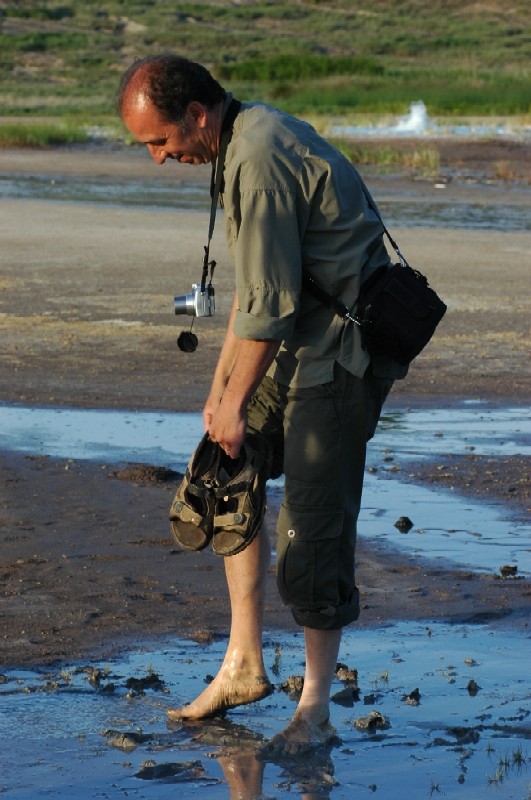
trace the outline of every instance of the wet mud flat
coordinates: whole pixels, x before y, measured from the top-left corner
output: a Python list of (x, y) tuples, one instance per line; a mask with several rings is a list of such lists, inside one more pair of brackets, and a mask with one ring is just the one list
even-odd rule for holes
[(200, 642), (177, 640), (137, 646), (127, 657), (113, 660), (91, 660), (46, 670), (10, 670), (0, 678), (0, 702), (4, 712), (0, 718), (4, 762), (0, 787), (7, 796), (15, 798), (51, 797), (166, 798), (171, 790), (191, 798), (325, 798), (341, 800), (355, 796), (397, 798), (441, 796), (466, 800), (491, 796), (515, 800), (527, 797), (531, 752), (527, 673), (529, 649), (506, 632), (479, 625), (423, 622), (394, 623), (346, 632), (332, 689), (331, 719), (339, 734), (333, 745), (308, 756), (269, 761), (260, 754), (260, 745), (291, 719), (301, 687), (301, 633), (269, 632), (265, 644), (266, 663), (276, 691), (259, 703), (233, 710), (227, 716), (196, 723), (167, 725), (165, 711), (172, 703), (189, 701), (209, 681), (224, 651), (223, 638)]
[[(364, 602), (360, 623), (346, 631), (333, 690), (332, 719), (340, 737), (333, 747), (307, 758), (270, 762), (260, 757), (260, 745), (289, 721), (301, 686), (303, 642), (286, 609), (280, 606), (271, 570), (267, 604), (266, 663), (276, 691), (267, 700), (204, 723), (167, 727), (166, 708), (191, 700), (216, 672), (227, 639), (228, 605), (220, 561), (212, 553), (188, 554), (175, 549), (166, 529), (168, 508), (179, 473), (158, 465), (106, 463), (9, 452), (0, 457), (2, 497), (2, 666), (0, 670), (0, 735), (4, 743), (0, 786), (7, 797), (166, 798), (171, 790), (196, 798), (324, 797), (336, 800), (358, 796), (429, 797), (482, 798), (494, 790), (499, 798), (523, 799), (529, 782), (529, 586), (519, 571), (461, 569), (379, 544), (377, 537), (359, 540), (358, 578)], [(396, 460), (383, 451), (377, 469), (397, 481)], [(279, 492), (272, 489), (267, 524), (273, 527)], [(502, 495), (519, 477), (503, 470)], [(427, 557), (435, 539), (424, 532), (421, 545)], [(510, 512), (526, 505), (526, 496), (520, 496)], [(395, 532), (402, 545), (405, 532)]]
[[(269, 699), (211, 721), (167, 728), (165, 708), (191, 700), (216, 672), (226, 641), (228, 602), (220, 560), (208, 551), (191, 555), (175, 548), (168, 534), (167, 513), (179, 472), (152, 464), (115, 464), (10, 452), (0, 457), (0, 478), (6, 490), (2, 511), (3, 585), (1, 628), (3, 664), (0, 670), (0, 734), (6, 743), (0, 788), (13, 797), (115, 797), (165, 798), (172, 786), (188, 797), (327, 797), (334, 800), (359, 796), (430, 797), (440, 792), (449, 797), (480, 798), (492, 788), (502, 798), (522, 799), (529, 779), (528, 630), (529, 586), (518, 570), (480, 572), (429, 559), (433, 536), (422, 534), (423, 557), (403, 551), (404, 532), (396, 531), (397, 549), (379, 543), (378, 537), (360, 538), (357, 576), (364, 603), (360, 622), (346, 631), (333, 691), (332, 719), (340, 737), (334, 747), (315, 756), (274, 763), (260, 757), (260, 745), (290, 720), (301, 685), (303, 642), (286, 609), (280, 604), (271, 569), (266, 614), (266, 663), (276, 691)], [(273, 530), (280, 490), (271, 487), (267, 525)], [(384, 451), (377, 462), (380, 472), (392, 471), (397, 462)], [(500, 493), (518, 477), (505, 472)], [(526, 497), (518, 497), (516, 507), (525, 507)]]

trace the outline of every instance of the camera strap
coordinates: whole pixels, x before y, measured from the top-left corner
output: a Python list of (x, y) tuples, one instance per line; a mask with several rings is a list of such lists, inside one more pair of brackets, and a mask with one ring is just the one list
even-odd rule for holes
[(210, 272), (209, 285), (211, 282), (214, 269), (216, 264), (215, 260), (209, 261), (209, 249), (215, 226), (217, 208), (219, 196), (223, 191), (224, 186), (223, 175), (227, 148), (232, 137), (234, 122), (241, 108), (241, 102), (233, 98), (229, 104), (222, 123), (218, 155), (216, 159), (212, 164), (212, 171), (210, 192), (211, 196), (211, 206), (207, 245), (204, 248), (203, 271), (201, 281), (201, 292), (205, 292), (206, 282)]

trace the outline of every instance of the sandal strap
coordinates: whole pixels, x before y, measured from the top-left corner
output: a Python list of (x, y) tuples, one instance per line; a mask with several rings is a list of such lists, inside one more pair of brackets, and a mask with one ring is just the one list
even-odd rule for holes
[(193, 495), (203, 500), (208, 504), (213, 495), (211, 487), (204, 487), (198, 486), (192, 482), (188, 481), (184, 489), (185, 492)]
[(246, 494), (252, 485), (255, 476), (253, 475), (247, 480), (243, 480), (237, 483), (232, 483), (228, 485), (215, 488), (212, 488), (212, 493), (216, 500), (220, 500)]
[(203, 516), (196, 511), (196, 510), (189, 506), (181, 500), (175, 500), (171, 508), (170, 520), (179, 520), (185, 523), (192, 523), (198, 527), (202, 527), (209, 521), (209, 515)]
[(213, 524), (214, 530), (218, 529), (225, 529), (243, 526), (246, 528), (249, 516), (246, 514), (239, 511), (214, 516)]

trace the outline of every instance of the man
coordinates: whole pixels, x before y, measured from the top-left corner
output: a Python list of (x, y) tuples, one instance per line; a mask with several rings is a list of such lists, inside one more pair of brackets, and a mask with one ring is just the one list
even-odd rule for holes
[[(305, 632), (306, 667), (303, 690), (292, 722), (263, 748), (272, 755), (297, 754), (330, 742), (336, 734), (329, 720), (329, 698), (343, 627), (359, 617), (359, 595), (354, 580), (356, 524), (360, 506), (367, 440), (373, 435), (384, 399), (397, 375), (392, 364), (372, 364), (362, 344), (358, 326), (343, 321), (302, 286), (302, 269), (351, 309), (355, 304), (362, 279), (389, 259), (382, 237), (382, 227), (351, 164), (305, 123), (262, 104), (244, 102), (231, 125), (224, 165), (222, 195), (228, 244), (235, 262), (236, 290), (227, 331), (203, 413), (205, 430), (232, 460), (238, 458), (248, 431), (267, 437), (273, 460), (272, 475), (285, 474), (285, 491), (277, 527), (277, 578), (280, 594)], [(158, 56), (136, 61), (124, 75), (117, 98), (117, 108), (133, 137), (146, 146), (158, 165), (174, 158), (181, 163), (198, 164), (216, 162), (228, 109), (234, 110), (232, 99), (203, 66), (175, 56)], [(243, 550), (224, 559), (232, 612), (230, 636), (225, 657), (216, 678), (191, 704), (168, 712), (171, 719), (200, 719), (264, 697), (272, 691), (261, 652), (265, 581), (270, 559), (270, 544), (264, 530)]]

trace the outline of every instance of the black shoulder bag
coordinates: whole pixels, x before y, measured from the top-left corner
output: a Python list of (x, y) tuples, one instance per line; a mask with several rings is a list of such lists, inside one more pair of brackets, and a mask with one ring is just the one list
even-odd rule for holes
[(362, 337), (362, 344), (370, 356), (383, 356), (404, 365), (409, 364), (428, 344), (447, 309), (446, 305), (429, 285), (425, 276), (416, 269), (411, 268), (388, 231), (370, 194), (360, 177), (360, 182), (369, 204), (382, 224), (383, 230), (399, 259), (399, 263), (381, 266), (362, 284), (354, 313), (340, 301), (326, 293), (309, 273), (303, 270), (303, 286), (344, 320), (359, 325)]

